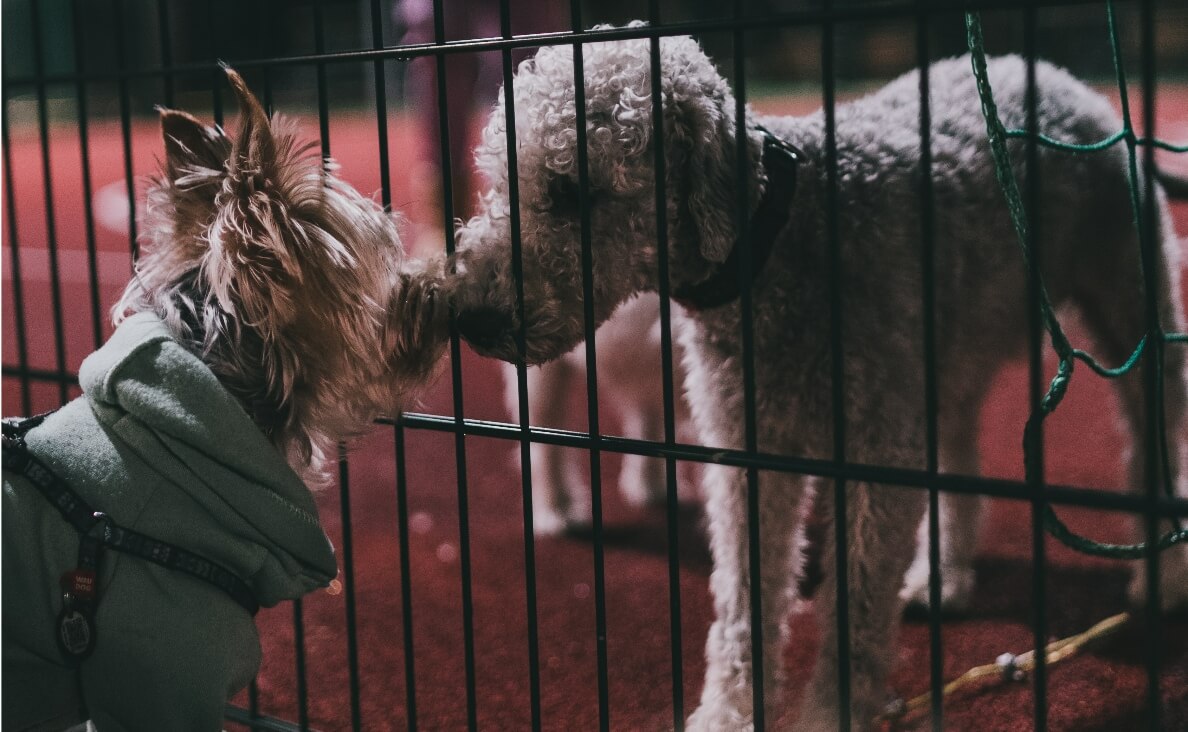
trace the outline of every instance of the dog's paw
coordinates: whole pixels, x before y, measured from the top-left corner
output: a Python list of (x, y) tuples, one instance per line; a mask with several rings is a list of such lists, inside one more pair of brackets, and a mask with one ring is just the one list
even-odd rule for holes
[(665, 466), (662, 460), (631, 455), (625, 456), (621, 467), (618, 488), (626, 503), (634, 508), (642, 508), (665, 505), (667, 497)]
[(754, 727), (750, 714), (741, 711), (727, 704), (718, 703), (712, 704), (702, 703), (688, 719), (685, 728), (688, 732), (750, 732)]
[[(957, 614), (967, 610), (972, 600), (976, 579), (975, 570), (971, 567), (956, 568), (950, 567), (941, 570), (941, 613)], [(910, 614), (926, 612), (930, 609), (929, 568), (927, 562), (922, 564), (918, 562), (913, 564), (905, 576), (905, 583), (900, 592), (900, 598), (905, 604), (905, 610)]]
[(572, 533), (581, 533), (589, 529), (592, 522), (589, 505), (574, 503), (564, 508), (559, 508), (536, 504), (533, 509), (533, 533), (537, 538), (554, 537)]
[[(1161, 610), (1165, 613), (1188, 611), (1188, 551), (1178, 546), (1164, 553), (1160, 558), (1159, 566), (1160, 574), (1159, 593)], [(1145, 561), (1139, 560), (1135, 565), (1132, 578), (1128, 590), (1128, 596), (1131, 606), (1137, 608), (1145, 607), (1147, 600), (1147, 573)]]
[(551, 511), (538, 511), (533, 511), (533, 534), (539, 538), (543, 538), (557, 536), (563, 534), (567, 528), (566, 520), (562, 514)]

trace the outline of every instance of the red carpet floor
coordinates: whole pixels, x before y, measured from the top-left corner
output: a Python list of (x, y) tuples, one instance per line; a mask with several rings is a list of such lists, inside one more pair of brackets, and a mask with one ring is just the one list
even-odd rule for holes
[[(453, 437), (443, 433), (407, 431), (412, 617), (402, 614), (393, 432), (381, 427), (359, 445), (349, 461), (359, 695), (357, 714), (366, 730), (406, 729), (407, 723), (404, 624), (412, 624), (417, 724), (421, 729), (453, 730), (467, 725), (460, 539)], [(517, 730), (530, 728), (528, 625), (519, 474), (511, 442), (469, 437), (466, 443), (477, 718), (482, 729)], [(673, 688), (666, 533), (663, 513), (625, 508), (613, 489), (619, 458), (605, 454), (602, 464), (606, 489), (605, 565), (610, 726), (622, 730), (671, 729)], [(588, 538), (540, 540), (535, 544), (542, 722), (549, 731), (598, 728), (593, 548)], [(1029, 512), (1024, 504), (1000, 501), (993, 504), (979, 560), (980, 582), (972, 614), (942, 626), (945, 677), (1032, 646)], [(1146, 689), (1142, 629), (1134, 629), (1050, 671), (1048, 721), (1052, 730), (1129, 730), (1143, 726)], [(1118, 407), (1107, 384), (1080, 372), (1071, 393), (1049, 425), (1049, 480), (1104, 488), (1122, 484), (1124, 440), (1114, 420)], [(36, 131), (12, 129), (16, 208), (29, 360), (34, 368), (55, 369), (55, 340), (49, 287), (45, 206)], [(65, 364), (72, 371), (93, 347), (77, 130), (67, 124), (51, 129), (55, 219), (61, 261)], [(340, 586), (308, 597), (303, 607), (309, 718), (315, 729), (348, 729), (352, 718), (345, 593)], [(1069, 635), (1125, 608), (1126, 568), (1120, 563), (1084, 558), (1048, 541), (1049, 628), (1054, 635)], [(700, 692), (704, 636), (710, 622), (709, 561), (698, 508), (691, 504), (680, 514), (681, 659), (679, 680), (687, 715)], [(128, 275), (128, 236), (119, 232), (123, 151), (117, 126), (98, 122), (90, 127), (92, 184), (116, 202), (102, 207), (105, 225), (98, 228), (101, 310), (108, 308)], [(1020, 430), (1025, 417), (1026, 371), (1021, 363), (995, 376), (993, 397), (981, 416), (981, 453), (986, 475), (1021, 476)], [(261, 711), (280, 718), (298, 719), (291, 605), (260, 613), (265, 659), (258, 686)], [(945, 702), (946, 729), (1021, 731), (1032, 726), (1032, 694), (1028, 684), (989, 684)], [(1162, 623), (1161, 714), (1167, 730), (1188, 730), (1188, 621), (1173, 617)], [(372, 116), (345, 114), (331, 124), (331, 145), (354, 184), (367, 191), (380, 187)], [(465, 415), (504, 420), (498, 368), (466, 351), (463, 358)], [(906, 621), (891, 686), (902, 696), (928, 689), (928, 628), (924, 622)], [(422, 222), (433, 205), (401, 176), (413, 144), (398, 118), (391, 123), (395, 204)], [(787, 653), (791, 692), (784, 718), (791, 714), (816, 650), (811, 616), (798, 614), (791, 623), (798, 642)], [(10, 234), (4, 229), (4, 364), (18, 364)], [(1103, 539), (1124, 540), (1127, 535), (1122, 517), (1097, 511), (1065, 510), (1071, 527)], [(1187, 139), (1188, 92), (1165, 93), (1160, 111), (1167, 137)], [(153, 125), (144, 121), (132, 130), (135, 172), (148, 173), (160, 148)], [(341, 502), (336, 490), (320, 496), (324, 522), (338, 547), (343, 547)], [(421, 411), (452, 414), (449, 369), (424, 399)], [(3, 379), (3, 414), (24, 412), (19, 381)], [(56, 386), (33, 384), (31, 412), (57, 404)], [(1177, 230), (1188, 234), (1188, 204), (1176, 207)], [(608, 414), (603, 429), (619, 429)]]

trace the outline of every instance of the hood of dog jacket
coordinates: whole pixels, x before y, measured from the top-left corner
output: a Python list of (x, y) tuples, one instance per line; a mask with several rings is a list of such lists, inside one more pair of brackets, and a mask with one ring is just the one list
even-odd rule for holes
[[(106, 495), (95, 495), (72, 476), (62, 476), (95, 506), (103, 508), (120, 524), (187, 549), (225, 566), (250, 585), (262, 606), (271, 606), (326, 585), (338, 573), (332, 546), (321, 527), (312, 493), (203, 362), (174, 340), (166, 325), (154, 314), (139, 313), (124, 321), (105, 345), (85, 359), (79, 372), (85, 398), (110, 443), (91, 447), (111, 451), (110, 460), (124, 455), (144, 465), (122, 467), (116, 473), (130, 476), (140, 485), (108, 486)], [(89, 445), (76, 443), (65, 450), (86, 450)], [(120, 508), (135, 515), (120, 516)]]

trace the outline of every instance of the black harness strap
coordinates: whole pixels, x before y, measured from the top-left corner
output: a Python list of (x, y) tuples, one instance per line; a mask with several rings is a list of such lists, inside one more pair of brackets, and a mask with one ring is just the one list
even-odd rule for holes
[(765, 191), (751, 219), (748, 240), (737, 239), (727, 259), (717, 266), (709, 278), (697, 283), (673, 287), (672, 298), (690, 310), (708, 310), (731, 303), (741, 295), (741, 253), (745, 247), (751, 246), (751, 277), (753, 281), (762, 270), (774, 246), (775, 240), (789, 222), (792, 200), (796, 190), (797, 172), (803, 153), (794, 146), (782, 140), (762, 126), (755, 125), (764, 136), (762, 160), (767, 179)]
[(118, 525), (107, 515), (96, 511), (40, 460), (29, 452), (23, 436), (43, 421), (47, 414), (22, 420), (3, 420), (3, 469), (25, 476), (76, 530), (81, 537), (92, 537), (99, 540), (103, 546), (187, 575), (206, 582), (220, 589), (253, 616), (259, 611), (259, 604), (251, 588), (234, 573), (218, 564), (192, 552)]

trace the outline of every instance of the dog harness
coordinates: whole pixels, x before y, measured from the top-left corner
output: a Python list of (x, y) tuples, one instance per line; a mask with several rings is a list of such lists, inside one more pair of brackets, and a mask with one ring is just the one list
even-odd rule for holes
[(777, 237), (786, 226), (790, 218), (791, 202), (795, 192), (799, 164), (804, 155), (798, 148), (776, 136), (763, 126), (755, 125), (755, 129), (763, 134), (764, 140), (761, 159), (767, 176), (767, 185), (751, 220), (749, 228), (750, 236), (737, 238), (727, 259), (718, 265), (708, 279), (694, 284), (676, 286), (672, 292), (672, 298), (689, 310), (710, 310), (738, 300), (742, 290), (741, 253), (745, 247), (750, 247), (752, 282), (756, 278), (768, 259)]
[(61, 514), (64, 519), (78, 532), (80, 540), (77, 567), (62, 575), (63, 603), (57, 622), (57, 644), (65, 658), (76, 662), (85, 659), (94, 650), (96, 638), (94, 614), (98, 603), (97, 580), (103, 548), (109, 548), (207, 582), (221, 590), (254, 617), (260, 606), (251, 588), (231, 571), (214, 562), (184, 549), (120, 526), (109, 516), (92, 508), (43, 462), (29, 452), (24, 435), (44, 421), (49, 413), (25, 419), (7, 419), (3, 421), (3, 468), (26, 478)]

